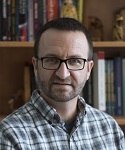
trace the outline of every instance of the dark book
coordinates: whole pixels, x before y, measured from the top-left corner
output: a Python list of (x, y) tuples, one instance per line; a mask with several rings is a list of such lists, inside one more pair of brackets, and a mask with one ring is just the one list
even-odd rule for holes
[(7, 39), (8, 41), (12, 41), (12, 29), (11, 18), (12, 16), (11, 14), (12, 10), (11, 12), (12, 8), (11, 10), (12, 4), (12, 0), (7, 0)]
[(16, 26), (15, 19), (16, 21), (15, 17), (16, 13), (15, 15), (16, 9), (16, 4), (15, 0), (12, 0), (11, 11), (11, 21), (12, 35), (12, 40), (15, 41), (16, 39), (16, 30), (15, 32), (16, 28)]
[(18, 29), (19, 21), (19, 0), (15, 0), (15, 31), (16, 41), (19, 41), (19, 35), (18, 37), (19, 33), (19, 27)]
[(7, 0), (2, 0), (2, 41), (7, 41)]
[(27, 14), (27, 18), (28, 22), (27, 27), (28, 34), (27, 37), (28, 35), (27, 40), (29, 41), (33, 41), (34, 39), (34, 22), (33, 9), (33, 0), (27, 0), (27, 12), (28, 10)]
[(39, 6), (39, 0), (34, 0), (33, 3), (34, 1), (33, 5), (34, 19), (34, 38), (35, 38), (40, 28), (40, 19), (39, 12), (39, 8), (40, 4)]
[(26, 12), (27, 14), (26, 7), (27, 9), (26, 5), (27, 7), (26, 3), (27, 5), (26, 0), (19, 0), (19, 20), (18, 29), (18, 33), (19, 41), (27, 41), (27, 15)]
[(115, 115), (118, 116), (122, 116), (123, 115), (122, 110), (122, 58), (120, 57), (115, 57), (114, 60), (114, 86), (115, 90), (114, 88), (115, 92)]
[(47, 22), (46, 15), (46, 0), (40, 0), (40, 5), (39, 10), (40, 18), (39, 16), (40, 20), (40, 28)]
[(19, 32), (18, 37), (19, 35), (19, 41), (27, 41), (27, 26), (26, 11), (26, 0), (19, 0), (19, 23), (18, 28)]

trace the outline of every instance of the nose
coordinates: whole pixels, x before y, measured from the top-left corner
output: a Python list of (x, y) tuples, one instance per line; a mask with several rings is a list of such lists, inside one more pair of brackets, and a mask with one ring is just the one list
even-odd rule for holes
[(66, 79), (69, 75), (70, 77), (70, 72), (68, 68), (67, 70), (67, 67), (65, 63), (63, 62), (62, 62), (59, 68), (59, 69), (56, 70), (56, 74), (59, 78), (64, 79)]

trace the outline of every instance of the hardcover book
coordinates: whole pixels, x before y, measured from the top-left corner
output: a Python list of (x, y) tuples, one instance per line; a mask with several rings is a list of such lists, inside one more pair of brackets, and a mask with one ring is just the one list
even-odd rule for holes
[(47, 13), (46, 11), (47, 15), (46, 18), (47, 16), (47, 22), (57, 18), (59, 17), (59, 0), (46, 0), (46, 9)]
[(94, 55), (94, 61), (93, 76), (93, 90), (94, 100), (93, 104), (94, 102), (94, 107), (102, 111), (106, 111), (106, 96), (105, 94), (106, 92), (105, 89), (106, 91), (105, 86), (105, 53), (102, 51), (97, 51), (99, 52), (95, 52)]
[(114, 76), (115, 80), (114, 81), (115, 95), (115, 115), (118, 116), (122, 116), (122, 58), (120, 57), (115, 57), (114, 60)]
[(123, 107), (123, 116), (125, 116), (125, 58), (123, 58), (122, 61), (122, 93)]
[(2, 0), (2, 41), (7, 41), (7, 0)]

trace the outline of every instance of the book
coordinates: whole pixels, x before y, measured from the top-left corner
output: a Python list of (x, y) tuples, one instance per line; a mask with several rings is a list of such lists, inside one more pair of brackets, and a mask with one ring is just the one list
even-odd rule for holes
[(12, 0), (11, 13), (11, 24), (12, 36), (12, 40), (15, 41), (16, 39), (16, 30), (15, 32), (16, 28), (16, 26), (15, 28), (16, 24), (15, 22), (16, 18), (15, 20), (16, 16), (15, 17), (16, 13), (15, 15), (16, 9), (16, 4), (15, 0)]
[(18, 29), (19, 23), (19, 0), (15, 0), (15, 34), (16, 38), (15, 36), (17, 42), (18, 40), (19, 42), (19, 27)]
[(105, 70), (106, 84), (106, 112), (111, 115), (114, 116), (115, 114), (115, 103), (114, 88), (114, 69), (113, 60), (112, 58), (110, 59), (105, 59)]
[(12, 1), (11, 0), (7, 0), (7, 39), (8, 41), (12, 41), (12, 29), (11, 18), (12, 16), (11, 11), (12, 13), (11, 9), (12, 5), (11, 7), (12, 4)]
[(7, 0), (2, 0), (2, 41), (7, 41)]
[(105, 80), (106, 94), (106, 112), (111, 115), (111, 81), (110, 70), (111, 72), (110, 67), (110, 59), (105, 59)]
[(34, 39), (34, 20), (33, 7), (33, 0), (27, 0), (28, 11), (28, 15), (27, 19), (28, 21), (27, 29), (28, 33), (27, 38), (28, 41), (33, 41)]
[(114, 116), (115, 116), (115, 96), (114, 83), (114, 68), (113, 59), (110, 59), (110, 82), (111, 86), (110, 84), (111, 90), (110, 88), (111, 94), (111, 115)]
[(39, 14), (41, 15), (39, 15), (40, 17), (39, 21), (40, 19), (40, 29), (47, 21), (47, 16), (46, 18), (47, 14), (46, 5), (46, 0), (40, 0)]
[(47, 16), (46, 14), (47, 20), (47, 22), (57, 18), (59, 17), (59, 0), (46, 0), (46, 12)]
[(114, 86), (115, 90), (114, 88), (115, 92), (115, 115), (118, 116), (122, 116), (122, 58), (120, 57), (115, 57), (114, 60)]
[(99, 52), (94, 52), (93, 58), (94, 62), (93, 75), (93, 94), (94, 102), (93, 100), (94, 107), (102, 111), (106, 111), (106, 97), (105, 92), (106, 94), (105, 89), (106, 91), (105, 86), (105, 55), (104, 51), (97, 51)]
[(123, 107), (123, 116), (125, 116), (125, 58), (122, 58), (122, 93)]
[(84, 4), (83, 6), (84, 0), (76, 0), (76, 7), (77, 11), (78, 19), (82, 24), (83, 21), (83, 8)]
[(39, 8), (40, 4), (39, 6), (39, 0), (33, 0), (33, 8), (34, 22), (34, 38), (36, 38), (36, 36), (40, 28), (40, 19), (39, 12)]
[(19, 0), (19, 17), (18, 32), (18, 37), (19, 41), (27, 41), (27, 13), (26, 15), (27, 11), (26, 12), (27, 8), (26, 5), (27, 7), (26, 3), (27, 5), (26, 0)]

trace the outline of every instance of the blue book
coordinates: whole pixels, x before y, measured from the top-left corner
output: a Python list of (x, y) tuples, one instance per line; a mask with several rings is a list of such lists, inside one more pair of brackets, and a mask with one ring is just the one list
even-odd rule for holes
[(115, 97), (115, 115), (118, 116), (122, 116), (123, 115), (122, 108), (123, 110), (122, 105), (122, 58), (120, 57), (115, 57), (114, 60), (114, 83)]
[(122, 93), (123, 107), (123, 116), (125, 116), (125, 58), (123, 58), (122, 61)]

